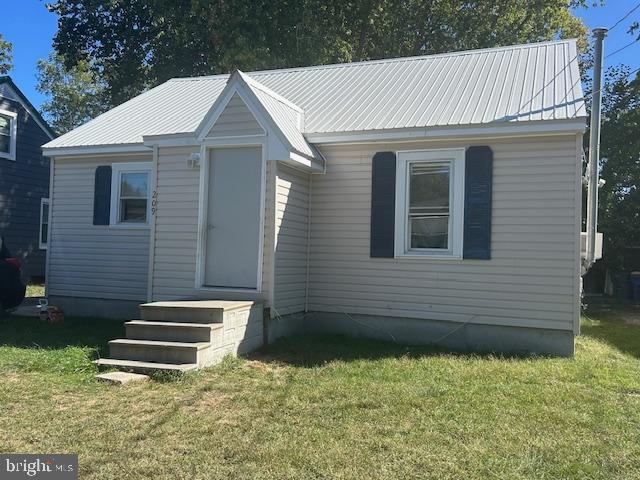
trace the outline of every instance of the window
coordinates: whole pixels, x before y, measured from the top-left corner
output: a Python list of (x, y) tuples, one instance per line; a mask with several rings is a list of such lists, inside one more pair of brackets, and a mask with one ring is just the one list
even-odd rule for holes
[(452, 149), (450, 150), (431, 150), (398, 152), (396, 180), (396, 221), (395, 252), (396, 256), (424, 256), (461, 258), (462, 251), (464, 163), (464, 149)]
[(128, 164), (113, 164), (111, 215), (111, 224), (123, 226), (147, 226), (149, 218), (150, 174), (150, 163), (130, 163)]
[(16, 145), (17, 123), (16, 121), (17, 117), (17, 113), (4, 110), (0, 110), (0, 158), (5, 158), (11, 160), (15, 160)]
[(46, 249), (48, 243), (49, 221), (49, 198), (41, 198), (40, 215), (39, 243), (39, 249)]

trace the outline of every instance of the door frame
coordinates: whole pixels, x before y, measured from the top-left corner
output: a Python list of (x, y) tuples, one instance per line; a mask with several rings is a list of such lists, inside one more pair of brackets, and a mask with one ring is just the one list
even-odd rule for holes
[[(205, 139), (201, 145), (200, 160), (199, 198), (197, 244), (195, 277), (195, 288), (200, 291), (213, 292), (241, 292), (262, 293), (262, 278), (264, 247), (264, 232), (266, 181), (267, 141), (266, 135), (252, 135), (250, 136), (240, 136), (212, 138)], [(210, 154), (213, 149), (232, 148), (240, 148), (243, 147), (261, 147), (260, 181), (261, 185), (259, 210), (260, 214), (259, 225), (257, 280), (256, 288), (218, 287), (205, 286), (205, 268), (208, 230), (207, 223), (209, 192), (208, 190), (210, 169)]]

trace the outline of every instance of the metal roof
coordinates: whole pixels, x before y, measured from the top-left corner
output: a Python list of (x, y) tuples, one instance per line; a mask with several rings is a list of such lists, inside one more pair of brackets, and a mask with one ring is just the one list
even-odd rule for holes
[[(417, 127), (429, 127), (494, 124), (499, 123), (573, 119), (586, 117), (578, 65), (576, 40), (560, 40), (548, 42), (443, 54), (352, 63), (255, 72), (245, 74), (304, 110), (304, 133), (362, 132)], [(141, 144), (143, 136), (194, 132), (226, 84), (229, 75), (172, 79), (138, 96), (45, 145), (49, 148), (106, 145)]]

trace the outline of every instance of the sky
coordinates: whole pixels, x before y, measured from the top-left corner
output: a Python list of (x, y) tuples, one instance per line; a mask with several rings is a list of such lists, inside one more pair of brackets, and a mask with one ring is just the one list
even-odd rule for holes
[[(8, 41), (13, 42), (14, 52), (14, 68), (10, 74), (15, 83), (38, 109), (45, 99), (36, 89), (36, 64), (37, 60), (48, 56), (52, 49), (52, 40), (57, 28), (57, 17), (47, 11), (44, 0), (0, 0), (3, 14), (0, 31)], [(610, 27), (638, 4), (638, 0), (607, 0), (604, 6), (577, 9), (575, 13), (582, 18), (590, 29), (597, 27)], [(610, 53), (632, 41), (633, 37), (626, 33), (629, 24), (634, 21), (640, 21), (640, 8), (611, 31), (605, 41), (605, 54)], [(616, 63), (625, 63), (634, 69), (640, 67), (640, 41), (614, 55), (605, 61), (605, 67)]]

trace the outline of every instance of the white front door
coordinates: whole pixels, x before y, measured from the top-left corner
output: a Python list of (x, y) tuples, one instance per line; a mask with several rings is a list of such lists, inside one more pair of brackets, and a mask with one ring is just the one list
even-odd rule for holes
[(209, 162), (208, 197), (205, 265), (204, 286), (215, 287), (256, 289), (258, 285), (259, 248), (260, 242), (262, 175), (262, 156), (260, 147), (235, 147), (210, 149)]

